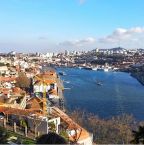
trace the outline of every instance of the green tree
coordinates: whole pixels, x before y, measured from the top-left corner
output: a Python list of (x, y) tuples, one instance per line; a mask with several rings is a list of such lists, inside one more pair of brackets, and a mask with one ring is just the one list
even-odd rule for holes
[(0, 144), (6, 144), (7, 142), (7, 140), (10, 136), (10, 134), (6, 131), (7, 130), (2, 127), (0, 127)]
[(0, 66), (5, 66), (5, 64), (0, 62)]
[(22, 128), (23, 131), (25, 128), (26, 127), (28, 127), (28, 125), (26, 121), (27, 120), (21, 119), (20, 121), (20, 125)]
[(61, 137), (62, 135), (63, 139), (64, 137), (67, 142), (69, 139), (68, 133), (64, 130), (61, 130), (59, 134)]
[(8, 67), (10, 67), (10, 64), (8, 63), (5, 65)]
[(130, 142), (136, 144), (141, 144), (139, 143), (144, 144), (144, 126), (139, 126), (138, 131), (133, 131), (132, 130), (133, 134), (134, 139)]
[(49, 129), (50, 131), (55, 132), (56, 132), (56, 126), (54, 122), (50, 122), (48, 123)]

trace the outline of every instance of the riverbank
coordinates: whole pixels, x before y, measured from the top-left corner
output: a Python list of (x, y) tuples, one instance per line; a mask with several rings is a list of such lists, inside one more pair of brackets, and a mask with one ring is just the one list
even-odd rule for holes
[(130, 73), (132, 77), (136, 78), (143, 86), (144, 84), (144, 65), (139, 65), (141, 66), (131, 66), (128, 68), (123, 69), (120, 71)]
[(144, 73), (131, 73), (131, 76), (135, 78), (143, 85), (144, 85)]

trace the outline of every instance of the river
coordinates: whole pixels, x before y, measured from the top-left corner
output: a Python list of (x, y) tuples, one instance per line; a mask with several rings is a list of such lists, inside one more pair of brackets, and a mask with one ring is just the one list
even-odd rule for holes
[[(107, 72), (88, 70), (81, 69), (75, 68), (57, 68), (58, 72), (62, 71), (66, 73), (66, 75), (60, 77), (63, 81), (64, 79), (64, 87), (66, 88), (64, 91), (66, 109), (73, 110), (78, 108), (85, 111), (93, 113), (96, 115), (100, 116), (102, 118), (109, 118), (113, 116), (122, 114), (123, 113), (132, 114), (136, 119), (140, 120), (144, 120), (144, 86), (141, 85), (135, 78), (131, 77), (128, 73), (118, 72)], [(103, 85), (97, 85), (97, 81), (101, 81)]]

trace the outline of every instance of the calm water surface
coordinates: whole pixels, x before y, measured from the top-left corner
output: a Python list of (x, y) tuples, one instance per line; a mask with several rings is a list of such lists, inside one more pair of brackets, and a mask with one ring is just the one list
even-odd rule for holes
[[(108, 118), (115, 115), (119, 115), (123, 113), (132, 114), (136, 119), (140, 120), (144, 120), (144, 86), (143, 86), (135, 79), (128, 74), (127, 73), (119, 72), (104, 72), (88, 70), (72, 68), (58, 68), (57, 71), (63, 71), (68, 75), (64, 76), (61, 76), (62, 80), (64, 80), (64, 84), (65, 88), (69, 88), (64, 91), (65, 100), (65, 104), (68, 109), (72, 110), (78, 108), (82, 110), (86, 110), (86, 111), (94, 113), (99, 116), (103, 118)], [(96, 82), (98, 81), (96, 80), (102, 81), (103, 85), (102, 86), (98, 86)]]

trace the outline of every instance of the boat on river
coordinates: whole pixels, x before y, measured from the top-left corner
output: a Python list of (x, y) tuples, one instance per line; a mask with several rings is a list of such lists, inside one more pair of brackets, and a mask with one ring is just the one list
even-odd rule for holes
[(92, 67), (92, 70), (97, 71), (98, 68), (96, 67)]
[(67, 74), (64, 72), (58, 72), (60, 73), (58, 74), (63, 76)]
[(100, 81), (96, 81), (96, 83), (98, 86), (102, 86), (104, 84)]

